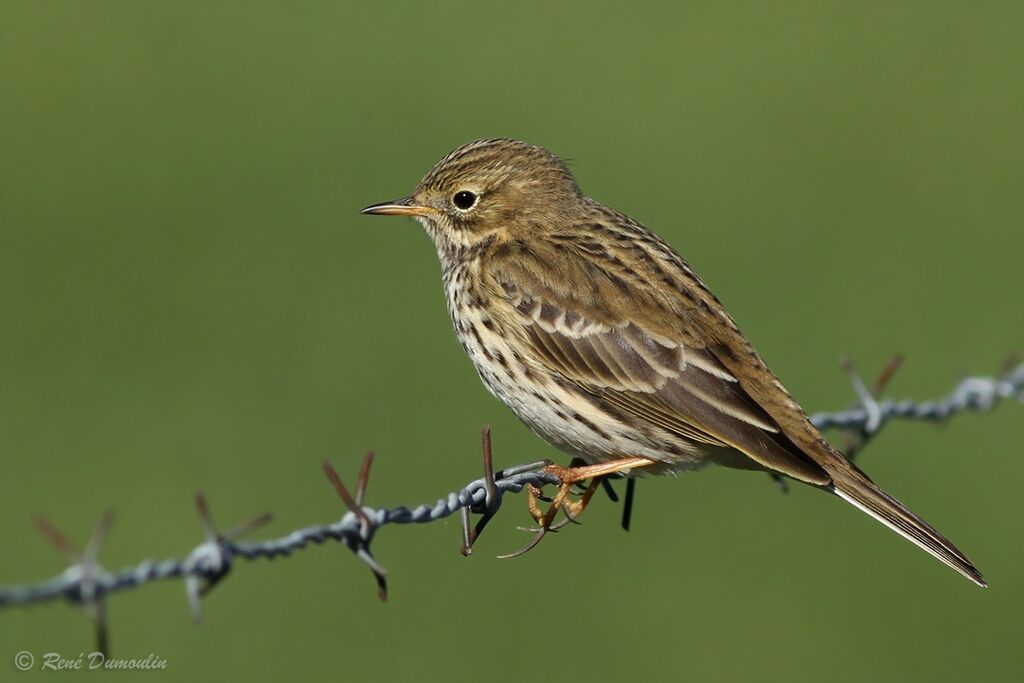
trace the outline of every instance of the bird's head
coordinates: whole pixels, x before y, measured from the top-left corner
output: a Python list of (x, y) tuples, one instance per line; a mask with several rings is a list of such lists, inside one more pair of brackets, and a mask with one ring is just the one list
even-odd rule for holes
[(556, 156), (543, 148), (515, 140), (499, 138), (478, 140), (458, 148), (441, 159), (424, 177), (411, 195), (389, 202), (371, 205), (362, 210), (363, 214), (413, 216), (422, 224), (435, 243), (442, 259), (453, 257), (486, 240), (514, 238), (518, 232), (550, 229), (573, 215), (583, 197), (567, 166)]

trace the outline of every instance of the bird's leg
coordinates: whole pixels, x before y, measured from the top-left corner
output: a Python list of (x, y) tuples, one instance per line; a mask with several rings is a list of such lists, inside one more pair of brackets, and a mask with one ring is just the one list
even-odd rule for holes
[[(563, 467), (558, 465), (550, 465), (541, 470), (556, 476), (561, 482), (559, 489), (546, 511), (542, 511), (538, 505), (539, 489), (533, 486), (528, 487), (528, 508), (539, 528), (530, 530), (538, 535), (524, 548), (512, 554), (499, 556), (502, 559), (517, 557), (527, 552), (537, 545), (547, 532), (561, 528), (564, 524), (556, 527), (552, 526), (555, 517), (560, 509), (564, 510), (569, 521), (574, 521), (584, 509), (600, 485), (601, 480), (609, 475), (655, 464), (653, 460), (646, 458), (633, 456), (591, 465)], [(589, 479), (591, 480), (579, 500), (574, 501), (569, 498), (573, 485)]]
[(579, 515), (583, 512), (600, 485), (610, 477), (636, 467), (650, 466), (655, 461), (640, 457), (630, 457), (589, 466), (571, 466), (567, 468), (562, 468), (556, 465), (548, 466), (545, 470), (559, 477), (564, 482), (571, 481), (576, 485), (587, 478), (591, 480), (578, 500), (564, 499), (561, 506), (567, 520), (561, 524), (551, 527), (551, 530), (557, 530), (569, 523), (574, 523)]
[(567, 497), (562, 504), (562, 510), (566, 516), (564, 521), (551, 527), (551, 531), (556, 531), (571, 523), (580, 524), (575, 520), (583, 511), (586, 508), (594, 494), (609, 475), (600, 475), (592, 478), (587, 486), (583, 489), (582, 493), (578, 499), (574, 500)]
[[(583, 459), (577, 456), (578, 457), (573, 457), (568, 466), (569, 469), (572, 469), (587, 465), (587, 462)], [(582, 481), (573, 482), (575, 487), (577, 487), (579, 494), (585, 493), (586, 487), (582, 485)]]

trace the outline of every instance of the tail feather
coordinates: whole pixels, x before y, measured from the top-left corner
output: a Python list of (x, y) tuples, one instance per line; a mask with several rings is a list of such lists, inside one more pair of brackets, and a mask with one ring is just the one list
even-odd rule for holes
[(855, 467), (832, 472), (832, 492), (920, 547), (979, 586), (987, 588), (987, 583), (973, 564), (958, 548), (931, 526), (908, 509), (904, 505), (881, 490)]

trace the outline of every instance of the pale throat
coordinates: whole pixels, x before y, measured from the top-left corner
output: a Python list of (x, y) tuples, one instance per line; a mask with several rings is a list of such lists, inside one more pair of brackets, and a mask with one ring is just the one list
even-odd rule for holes
[(435, 246), (441, 263), (446, 264), (459, 258), (460, 253), (472, 246), (466, 237), (458, 231), (443, 229), (439, 223), (424, 216), (417, 216), (416, 220), (421, 224)]
[(424, 216), (415, 216), (416, 220), (421, 224), (435, 246), (442, 265), (452, 266), (475, 255), (480, 247), (493, 242), (494, 231), (489, 231), (482, 234), (477, 234), (470, 231), (444, 228), (436, 221)]

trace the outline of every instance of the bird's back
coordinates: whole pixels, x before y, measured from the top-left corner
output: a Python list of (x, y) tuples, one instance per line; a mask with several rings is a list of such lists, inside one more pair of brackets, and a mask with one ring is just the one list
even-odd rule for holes
[(824, 438), (692, 268), (662, 239), (630, 218), (587, 199), (580, 220), (567, 227), (544, 229), (488, 245), (466, 269), (466, 306), (452, 308), (457, 331), (487, 387), (537, 433), (556, 446), (592, 462), (639, 455), (657, 461), (654, 473), (697, 468), (707, 462), (779, 473), (834, 492), (982, 586), (984, 580), (966, 557), (937, 531), (875, 485)]

